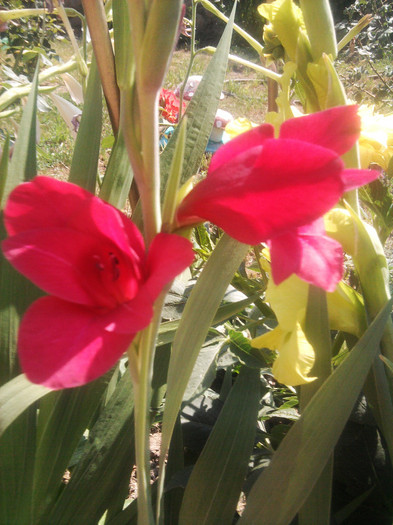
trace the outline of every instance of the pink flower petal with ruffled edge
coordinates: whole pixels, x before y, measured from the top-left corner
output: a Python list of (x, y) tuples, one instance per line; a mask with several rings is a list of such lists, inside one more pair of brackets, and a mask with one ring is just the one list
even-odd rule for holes
[(83, 233), (95, 236), (100, 235), (107, 237), (122, 250), (130, 251), (130, 246), (139, 258), (144, 256), (145, 250), (143, 238), (137, 227), (118, 210), (78, 186), (53, 179), (49, 177), (37, 176), (30, 182), (19, 185), (10, 195), (4, 211), (4, 220), (8, 236), (40, 228), (56, 227), (79, 231)]
[[(120, 334), (105, 330), (106, 318), (95, 309), (63, 301), (54, 297), (44, 297), (33, 303), (24, 316), (20, 327), (18, 345), (18, 353), (23, 371), (32, 382), (44, 385), (53, 389), (69, 388), (79, 386), (95, 379), (109, 370), (117, 361), (127, 349), (134, 337), (135, 333)], [(148, 325), (151, 316), (151, 311), (145, 320)]]
[(237, 157), (227, 165), (223, 164), (199, 184), (188, 194), (179, 207), (177, 217), (179, 224), (184, 225), (203, 219), (208, 220), (217, 225), (234, 238), (244, 243), (255, 244), (289, 231), (293, 228), (312, 221), (323, 214), (336, 204), (343, 192), (343, 185), (340, 177), (343, 167), (342, 161), (330, 150), (311, 144), (294, 140), (277, 140), (267, 139), (258, 156), (253, 149), (250, 156), (245, 152)]
[(247, 151), (249, 156), (251, 153), (256, 156), (260, 153), (264, 143), (266, 140), (274, 138), (274, 129), (272, 125), (268, 124), (264, 124), (254, 128), (245, 133), (239, 135), (228, 143), (221, 146), (213, 156), (209, 166), (209, 171), (210, 177), (214, 177), (215, 171), (222, 167), (234, 162), (238, 163), (237, 157), (242, 155)]
[(124, 302), (131, 299), (136, 295), (142, 276), (141, 269), (146, 256), (139, 260), (131, 250), (124, 251), (119, 249), (111, 240), (99, 234), (94, 235), (69, 228), (39, 228), (13, 235), (2, 243), (4, 254), (14, 267), (46, 292), (68, 301), (87, 305), (113, 308), (120, 302)]
[(361, 129), (361, 122), (356, 105), (348, 105), (334, 107), (323, 111), (288, 120), (283, 123), (280, 128), (280, 138), (285, 139), (295, 139), (314, 144), (333, 150), (340, 156), (351, 149), (354, 145), (359, 137)]
[(155, 236), (150, 246), (147, 259), (147, 271), (148, 277), (144, 285), (144, 289), (154, 301), (158, 296), (164, 287), (189, 266), (190, 266), (194, 259), (194, 254), (191, 243), (186, 239), (177, 235), (160, 233)]
[(341, 178), (343, 182), (344, 186), (345, 192), (355, 189), (363, 185), (365, 185), (375, 180), (379, 177), (380, 173), (376, 170), (349, 169), (343, 171)]
[(32, 182), (23, 184), (12, 192), (5, 212), (6, 224), (10, 237), (3, 242), (4, 254), (16, 268), (52, 296), (39, 299), (27, 311), (21, 324), (19, 338), (19, 350), (22, 367), (31, 380), (55, 389), (78, 386), (94, 379), (111, 368), (128, 347), (137, 332), (148, 326), (152, 318), (154, 301), (165, 287), (193, 261), (192, 244), (187, 239), (171, 234), (159, 234), (153, 240), (148, 254), (145, 253), (143, 238), (136, 226), (116, 209), (74, 185), (37, 176)]
[(269, 124), (253, 129), (222, 146), (213, 157), (206, 178), (188, 194), (178, 208), (177, 219), (179, 227), (195, 224), (207, 219), (220, 227), (231, 236), (244, 243), (255, 244), (289, 232), (293, 229), (316, 220), (334, 206), (346, 191), (370, 182), (378, 176), (376, 172), (361, 170), (346, 170), (339, 156), (353, 146), (360, 134), (360, 122), (356, 106), (340, 106), (318, 113), (288, 120), (281, 125), (280, 138), (273, 139), (273, 129)]
[(123, 304), (116, 312), (112, 329), (118, 333), (125, 333), (129, 330), (130, 322), (139, 311), (154, 303), (155, 300), (164, 289), (166, 285), (170, 284), (172, 280), (193, 262), (194, 256), (191, 244), (186, 238), (171, 234), (160, 233), (153, 240), (149, 250), (146, 266), (148, 276), (146, 282), (142, 284), (138, 294), (133, 300)]
[(273, 139), (272, 128), (267, 125), (246, 132), (224, 146), (214, 155), (206, 178), (189, 193), (180, 205), (177, 214), (178, 226), (185, 226), (208, 220), (220, 227), (233, 238), (248, 244), (256, 244), (268, 240), (271, 248), (273, 279), (278, 283), (295, 273), (306, 281), (332, 292), (342, 275), (342, 253), (340, 245), (326, 236), (319, 219), (338, 202), (345, 192), (366, 184), (377, 178), (379, 173), (369, 170), (346, 170), (340, 156), (352, 148), (360, 134), (360, 121), (356, 106), (342, 106), (287, 121), (282, 124), (279, 139)]
[(269, 242), (271, 257), (272, 276), (275, 284), (279, 284), (293, 274), (307, 282), (330, 292), (334, 291), (343, 274), (343, 257), (341, 245), (326, 235), (322, 218), (311, 224), (304, 226), (284, 235), (276, 237)]

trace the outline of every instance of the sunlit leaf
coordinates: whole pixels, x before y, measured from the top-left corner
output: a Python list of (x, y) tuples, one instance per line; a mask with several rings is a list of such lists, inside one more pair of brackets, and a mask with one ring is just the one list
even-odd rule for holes
[(83, 110), (76, 141), (70, 170), (69, 181), (78, 185), (86, 189), (92, 193), (95, 193), (97, 178), (97, 173), (102, 121), (102, 94), (100, 81), (96, 63), (93, 58), (90, 70), (87, 88)]

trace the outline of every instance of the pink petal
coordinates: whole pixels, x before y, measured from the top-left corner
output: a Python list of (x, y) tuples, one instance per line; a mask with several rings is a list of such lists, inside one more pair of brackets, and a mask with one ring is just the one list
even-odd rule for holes
[(147, 264), (148, 278), (143, 288), (149, 295), (153, 301), (158, 297), (164, 287), (172, 282), (175, 277), (191, 265), (194, 259), (194, 254), (191, 243), (188, 239), (172, 234), (160, 233), (154, 238), (149, 250)]
[(342, 172), (341, 178), (344, 184), (345, 192), (349, 191), (369, 183), (375, 180), (379, 177), (380, 173), (375, 170), (347, 169)]
[(5, 226), (9, 235), (40, 228), (53, 227), (66, 228), (94, 235), (99, 233), (108, 238), (122, 250), (132, 249), (140, 258), (144, 252), (144, 245), (143, 238), (137, 227), (118, 210), (81, 188), (73, 184), (56, 180), (49, 177), (37, 176), (30, 182), (19, 185), (10, 195), (4, 213)]
[(311, 222), (322, 215), (337, 203), (343, 192), (343, 186), (340, 176), (343, 165), (341, 160), (330, 150), (311, 144), (294, 140), (265, 140), (262, 152), (257, 158), (253, 156), (248, 163), (247, 151), (228, 164), (224, 164), (211, 177), (209, 172), (206, 178), (189, 193), (179, 207), (177, 218), (180, 225), (195, 223), (203, 219), (208, 220), (220, 227), (235, 239), (248, 244), (255, 244), (284, 233), (295, 227)]
[(35, 383), (41, 384), (53, 389), (59, 389), (79, 386), (95, 379), (110, 369), (127, 349), (135, 334), (131, 332), (126, 334), (118, 334), (104, 329), (108, 319), (100, 315), (97, 310), (70, 303), (51, 297), (44, 297), (35, 302), (27, 311), (21, 323), (19, 335), (19, 356), (22, 368), (30, 380)]
[(234, 161), (237, 156), (243, 154), (246, 149), (249, 153), (252, 149), (257, 148), (259, 153), (265, 141), (274, 137), (274, 129), (272, 125), (268, 124), (264, 124), (254, 128), (236, 137), (228, 143), (221, 146), (213, 156), (209, 168), (209, 173), (213, 174), (215, 170), (217, 170), (221, 167)]
[(334, 107), (326, 110), (301, 117), (290, 119), (286, 121), (281, 125), (280, 132), (280, 138), (287, 139), (295, 139), (318, 145), (335, 151), (340, 156), (347, 151), (351, 149), (359, 137), (361, 129), (361, 123), (359, 115), (357, 113), (357, 106), (351, 105)]
[(48, 293), (68, 301), (93, 306), (113, 308), (119, 303), (132, 299), (136, 294), (142, 277), (141, 270), (144, 261), (137, 259), (135, 253), (122, 251), (113, 243), (105, 237), (83, 233), (72, 229), (47, 227), (27, 231), (14, 235), (3, 242), (2, 247), (5, 255), (15, 268)]
[[(116, 311), (113, 315), (113, 322), (110, 328), (118, 333), (128, 333), (131, 320), (133, 328), (140, 325), (142, 326), (137, 331), (147, 325), (152, 317), (153, 313), (153, 303), (166, 286), (170, 284), (173, 279), (184, 270), (193, 262), (194, 256), (191, 243), (186, 238), (171, 234), (160, 233), (153, 240), (149, 250), (148, 258), (146, 263), (148, 275), (147, 281), (141, 285), (137, 296), (132, 300), (118, 307)], [(149, 318), (148, 323), (144, 320)]]
[(343, 257), (341, 245), (326, 235), (323, 228), (323, 220), (321, 220), (287, 234), (276, 237), (269, 242), (271, 256), (272, 276), (275, 283), (279, 284), (293, 274), (307, 282), (330, 292), (334, 291), (343, 274)]
[(153, 316), (153, 302), (150, 296), (142, 285), (140, 291), (136, 297), (129, 302), (121, 304), (115, 309), (103, 314), (103, 321), (106, 331), (121, 334), (127, 334), (131, 331), (136, 333), (148, 326)]

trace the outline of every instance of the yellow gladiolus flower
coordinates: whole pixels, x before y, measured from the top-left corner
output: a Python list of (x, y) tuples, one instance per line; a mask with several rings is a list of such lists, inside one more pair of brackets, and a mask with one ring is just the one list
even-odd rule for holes
[(374, 106), (361, 105), (359, 108), (359, 114), (361, 118), (362, 126), (362, 132), (359, 140), (361, 164), (362, 168), (368, 168), (370, 164), (376, 164), (386, 171), (390, 160), (393, 155), (393, 114), (387, 115), (383, 115), (379, 113), (374, 113)]
[[(266, 297), (277, 317), (278, 325), (275, 329), (251, 340), (252, 347), (259, 349), (266, 348), (278, 351), (278, 355), (273, 365), (273, 373), (277, 380), (281, 383), (293, 386), (303, 384), (317, 379), (309, 375), (314, 364), (315, 358), (315, 353), (304, 332), (304, 327), (308, 296), (309, 285), (294, 275), (292, 276), (277, 286), (270, 280), (266, 293)], [(334, 330), (341, 330), (360, 337), (366, 326), (366, 320), (364, 307), (359, 295), (350, 287), (340, 282), (335, 291), (327, 294), (327, 300), (330, 328)]]

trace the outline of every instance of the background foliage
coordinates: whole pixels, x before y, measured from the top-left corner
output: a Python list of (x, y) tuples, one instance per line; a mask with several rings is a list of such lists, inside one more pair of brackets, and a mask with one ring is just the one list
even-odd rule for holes
[[(26, 74), (31, 81), (37, 61), (38, 55), (45, 56), (50, 59), (57, 56), (56, 52), (53, 46), (55, 39), (60, 37), (62, 33), (62, 29), (58, 22), (57, 17), (45, 16), (40, 16), (15, 20), (11, 20), (8, 24), (7, 30), (1, 34), (1, 43), (3, 48), (8, 56), (7, 63), (11, 65), (16, 74)], [(3, 0), (2, 5), (3, 9), (19, 9), (31, 7), (31, 3), (23, 0)], [(45, 1), (40, 0), (34, 3), (36, 8), (44, 8)]]
[(365, 30), (360, 33), (356, 39), (356, 44), (359, 55), (372, 59), (379, 59), (391, 57), (393, 54), (393, 3), (389, 0), (357, 0), (344, 10), (344, 17), (337, 29), (347, 31), (359, 20), (366, 14), (371, 14), (372, 18), (371, 22)]

